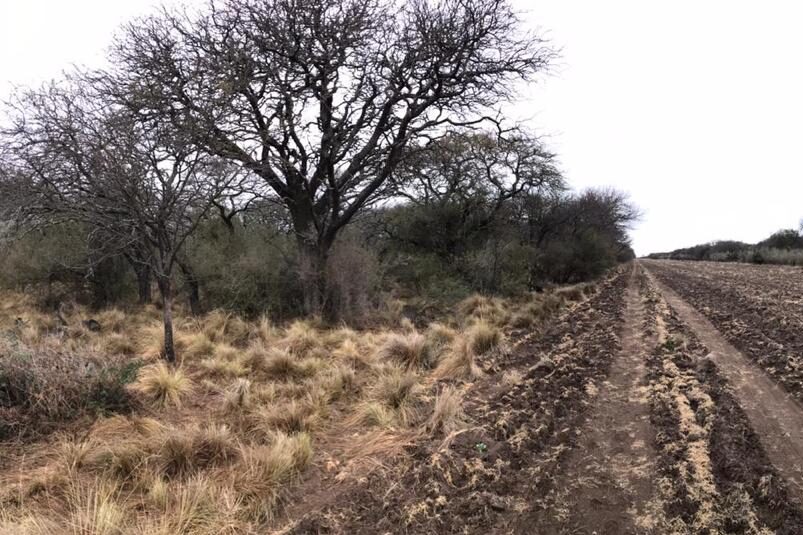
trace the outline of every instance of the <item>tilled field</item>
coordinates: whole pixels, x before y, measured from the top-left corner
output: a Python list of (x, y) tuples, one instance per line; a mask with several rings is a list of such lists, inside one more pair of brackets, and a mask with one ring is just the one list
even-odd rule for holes
[(643, 261), (649, 270), (660, 281), (703, 314), (730, 342), (772, 376), (799, 400), (803, 400), (803, 271), (800, 267), (777, 266), (762, 266), (705, 262)]
[[(599, 286), (597, 293), (568, 311), (543, 332), (521, 340), (510, 353), (499, 358), (465, 391), (465, 427), (440, 439), (414, 439), (406, 451), (315, 510), (308, 509), (286, 524), (281, 532), (301, 534), (338, 533), (609, 533), (746, 534), (803, 533), (801, 460), (803, 408), (790, 397), (772, 392), (776, 380), (795, 393), (788, 369), (794, 372), (803, 332), (797, 328), (802, 317), (793, 304), (803, 295), (786, 277), (795, 273), (786, 269), (748, 270), (715, 288), (716, 276), (706, 272), (706, 267), (649, 262), (625, 267)], [(699, 311), (721, 329), (699, 323)], [(663, 286), (676, 290), (688, 303)]]

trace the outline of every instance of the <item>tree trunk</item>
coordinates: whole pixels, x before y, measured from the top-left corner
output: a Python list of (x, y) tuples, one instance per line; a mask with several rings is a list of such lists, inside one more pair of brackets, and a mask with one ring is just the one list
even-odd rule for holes
[(135, 267), (135, 272), (137, 280), (138, 294), (138, 302), (141, 306), (151, 302), (151, 274), (150, 270), (147, 266), (143, 266), (138, 269)]
[(180, 261), (179, 266), (186, 282), (189, 296), (189, 303), (192, 316), (197, 316), (201, 314), (200, 297), (200, 284), (192, 268), (188, 262), (184, 261)]
[(305, 314), (312, 316), (319, 316), (327, 320), (332, 320), (333, 312), (327, 304), (327, 279), (326, 268), (329, 251), (329, 247), (322, 244), (311, 244), (302, 240), (299, 244), (301, 259), (301, 270), (300, 274), (303, 292)]
[(158, 284), (163, 303), (164, 340), (164, 357), (170, 364), (175, 363), (176, 358), (173, 335), (173, 325), (172, 308), (173, 302), (172, 287), (172, 283), (169, 277), (163, 277), (159, 279)]
[(151, 302), (151, 289), (152, 275), (150, 267), (143, 260), (136, 257), (131, 253), (126, 253), (125, 257), (135, 274), (137, 280), (138, 296), (138, 304), (143, 305)]
[(327, 285), (326, 268), (329, 251), (334, 240), (334, 235), (330, 237), (323, 236), (315, 222), (315, 208), (303, 190), (286, 204), (289, 209), (298, 246), (300, 259), (299, 274), (302, 286), (304, 311), (306, 315), (324, 317), (328, 315), (326, 309)]

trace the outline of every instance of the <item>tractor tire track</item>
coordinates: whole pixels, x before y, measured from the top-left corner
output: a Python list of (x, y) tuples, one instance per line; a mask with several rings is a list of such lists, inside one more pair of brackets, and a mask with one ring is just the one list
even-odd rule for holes
[(577, 444), (567, 457), (560, 474), (547, 499), (533, 501), (538, 505), (519, 517), (511, 532), (548, 534), (569, 533), (623, 534), (628, 533), (653, 533), (661, 515), (661, 505), (653, 499), (656, 468), (656, 453), (653, 448), (654, 434), (650, 422), (650, 408), (646, 394), (645, 354), (657, 341), (656, 335), (644, 333), (645, 307), (637, 282), (640, 267), (633, 265), (625, 294), (624, 324), (620, 335), (621, 348), (614, 358), (608, 378), (599, 388), (594, 410), (580, 432)]
[(699, 312), (645, 269), (650, 281), (660, 292), (667, 302), (690, 328), (710, 352), (708, 356), (717, 366), (721, 373), (727, 380), (753, 428), (757, 433), (771, 462), (788, 483), (788, 491), (798, 502), (803, 503), (803, 406), (741, 352), (731, 345), (717, 329)]

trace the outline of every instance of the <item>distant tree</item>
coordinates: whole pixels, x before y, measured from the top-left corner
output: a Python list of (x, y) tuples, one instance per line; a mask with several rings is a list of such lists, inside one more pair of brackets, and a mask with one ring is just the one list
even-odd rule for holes
[(95, 261), (102, 260), (109, 251), (137, 253), (129, 259), (154, 275), (163, 301), (164, 337), (164, 356), (170, 363), (175, 360), (172, 321), (173, 287), (172, 276), (184, 243), (213, 204), (230, 186), (237, 175), (232, 169), (196, 150), (190, 140), (165, 122), (145, 121), (108, 101), (84, 83), (72, 81), (22, 93), (14, 105), (13, 126), (4, 133), (8, 167), (15, 169), (14, 176), (4, 179), (4, 189), (13, 196), (14, 218), (23, 224), (40, 227), (62, 221), (81, 221), (90, 231), (89, 242), (97, 244)]
[(523, 239), (538, 252), (538, 257), (531, 267), (531, 285), (536, 287), (543, 279), (572, 282), (596, 276), (615, 263), (632, 255), (628, 231), (641, 215), (637, 207), (631, 202), (626, 193), (610, 188), (588, 189), (579, 193), (567, 193), (542, 197), (530, 196), (522, 198), (518, 205), (515, 219), (521, 230)]
[(761, 246), (782, 249), (796, 249), (803, 248), (803, 236), (794, 229), (783, 229), (774, 233), (768, 238), (757, 244)]
[(406, 207), (390, 219), (384, 230), (399, 240), (434, 253), (447, 262), (452, 261), (490, 232), (495, 224), (506, 223), (500, 216), (512, 200), (524, 195), (537, 196), (548, 195), (563, 188), (563, 180), (554, 163), (554, 156), (535, 138), (522, 132), (518, 132), (507, 137), (501, 137), (488, 133), (464, 133), (452, 134), (426, 146), (417, 148), (397, 170), (392, 179), (395, 195), (407, 201)]
[(208, 153), (239, 164), (262, 179), (266, 194), (275, 198), (287, 208), (304, 261), (305, 302), (308, 313), (325, 309), (326, 261), (340, 230), (364, 209), (388, 193), (387, 184), (408, 149), (445, 135), (445, 131), (498, 121), (497, 104), (512, 97), (516, 81), (527, 80), (547, 68), (554, 55), (537, 36), (523, 33), (519, 20), (507, 0), (324, 0), (313, 2), (294, 0), (212, 0), (207, 11), (196, 16), (170, 12), (131, 24), (112, 49), (113, 76), (128, 93), (128, 107), (141, 116), (166, 118), (190, 140)]

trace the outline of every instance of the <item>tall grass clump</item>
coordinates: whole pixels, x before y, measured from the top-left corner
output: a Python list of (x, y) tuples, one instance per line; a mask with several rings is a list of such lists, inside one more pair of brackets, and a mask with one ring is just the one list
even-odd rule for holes
[(434, 363), (434, 357), (432, 349), (427, 340), (426, 337), (416, 332), (412, 332), (405, 334), (400, 334), (394, 333), (389, 336), (381, 348), (379, 353), (381, 358), (394, 361), (408, 368), (430, 368)]
[(193, 391), (194, 385), (190, 379), (181, 368), (172, 368), (162, 361), (143, 368), (134, 386), (135, 390), (141, 393), (150, 402), (159, 407), (166, 407), (170, 406), (181, 407), (182, 399)]

